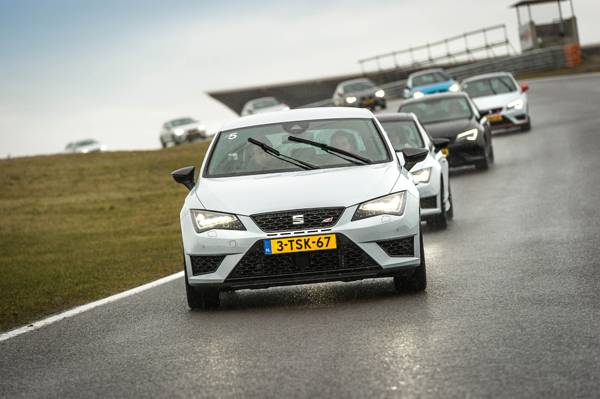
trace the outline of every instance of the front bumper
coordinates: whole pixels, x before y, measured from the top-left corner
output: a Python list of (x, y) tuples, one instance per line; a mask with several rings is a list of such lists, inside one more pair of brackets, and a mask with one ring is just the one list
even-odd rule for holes
[(434, 218), (442, 213), (441, 176), (435, 173), (431, 175), (429, 182), (425, 183), (419, 183), (417, 187), (420, 197), (420, 202), (421, 220), (425, 221)]
[(450, 167), (454, 167), (472, 165), (486, 158), (484, 142), (478, 138), (476, 141), (471, 142), (465, 141), (450, 143), (447, 148), (449, 153), (447, 156), (448, 163)]
[(528, 113), (526, 107), (519, 110), (502, 108), (502, 110), (494, 110), (497, 112), (492, 112), (487, 114), (487, 118), (490, 123), (491, 130), (500, 130), (515, 127), (519, 127), (525, 125), (529, 122), (529, 118)]
[[(351, 221), (357, 206), (346, 208), (336, 225), (325, 229), (302, 230), (277, 233), (266, 233), (260, 230), (249, 216), (237, 215), (247, 230), (243, 231), (225, 230), (213, 230), (197, 234), (194, 229), (188, 211), (181, 220), (185, 259), (189, 284), (194, 287), (216, 288), (222, 291), (330, 281), (349, 281), (367, 278), (388, 277), (404, 273), (410, 274), (421, 262), (419, 237), (420, 231), (419, 200), (408, 193), (404, 216), (377, 216), (355, 221)], [(338, 242), (338, 248), (331, 250), (312, 251), (271, 255), (264, 255), (264, 241), (279, 238), (304, 238), (322, 234), (335, 234)]]

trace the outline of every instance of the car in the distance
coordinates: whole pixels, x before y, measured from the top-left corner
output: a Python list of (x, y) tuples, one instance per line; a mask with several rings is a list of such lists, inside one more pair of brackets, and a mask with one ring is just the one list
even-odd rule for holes
[(206, 309), (219, 306), (222, 291), (335, 281), (349, 281), (384, 277), (393, 278), (395, 290), (418, 292), (426, 289), (426, 269), (419, 215), (419, 193), (408, 170), (427, 156), (426, 149), (409, 148), (403, 149), (404, 167), (400, 162), (380, 124), (369, 110), (330, 107), (268, 113), (240, 118), (224, 124), (213, 140), (204, 159), (197, 182), (193, 166), (180, 169), (172, 173), (173, 179), (190, 189), (180, 213), (186, 293), (189, 307)]
[(102, 152), (107, 151), (108, 147), (94, 139), (86, 139), (69, 143), (68, 143), (63, 153), (83, 153)]
[(332, 97), (332, 100), (335, 106), (367, 108), (374, 110), (377, 106), (381, 109), (386, 109), (387, 105), (385, 95), (385, 91), (371, 81), (367, 78), (358, 78), (339, 83), (336, 88)]
[(434, 228), (444, 230), (447, 226), (447, 221), (453, 218), (454, 211), (449, 179), (448, 162), (443, 152), (449, 141), (448, 139), (432, 139), (413, 113), (390, 113), (376, 115), (398, 155), (402, 157), (402, 149), (407, 148), (426, 148), (428, 152), (426, 159), (414, 166), (411, 170), (414, 180), (418, 182), (417, 187), (420, 195), (421, 219)]
[(274, 97), (264, 97), (251, 100), (245, 103), (241, 113), (241, 116), (253, 115), (254, 114), (277, 111), (288, 110), (291, 108), (289, 106), (281, 102)]
[(169, 121), (163, 124), (159, 134), (159, 138), (162, 146), (164, 148), (170, 145), (177, 145), (198, 140), (205, 139), (207, 136), (206, 128), (198, 121), (188, 117), (185, 117)]
[(492, 137), (490, 125), (486, 118), (480, 114), (478, 109), (466, 92), (457, 92), (453, 93), (443, 93), (433, 94), (416, 99), (404, 100), (397, 112), (413, 112), (430, 135), (434, 138), (447, 138), (449, 142), (445, 151), (450, 167), (473, 165), (479, 170), (486, 170), (494, 160), (494, 155), (492, 143)]
[(406, 87), (403, 93), (404, 98), (419, 98), (429, 94), (445, 92), (455, 92), (460, 90), (460, 86), (456, 80), (447, 72), (442, 68), (434, 68), (413, 73), (407, 78)]
[(531, 120), (529, 115), (529, 111), (526, 91), (529, 89), (529, 85), (519, 85), (511, 73), (505, 72), (499, 72), (474, 76), (466, 79), (461, 82), (462, 90), (468, 93), (478, 108), (481, 114), (485, 115), (490, 123), (492, 130), (496, 130), (517, 127), (523, 131), (527, 131), (531, 129)]

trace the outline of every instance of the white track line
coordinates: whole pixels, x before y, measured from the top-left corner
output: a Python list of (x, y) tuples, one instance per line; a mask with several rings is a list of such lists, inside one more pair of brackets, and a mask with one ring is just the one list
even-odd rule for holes
[(182, 271), (177, 273), (138, 287), (109, 297), (101, 300), (84, 305), (27, 325), (5, 333), (0, 334), (0, 342), (11, 338), (34, 330), (53, 323), (60, 320), (71, 317), (89, 310), (118, 300), (144, 291), (179, 278), (184, 277), (184, 272)]

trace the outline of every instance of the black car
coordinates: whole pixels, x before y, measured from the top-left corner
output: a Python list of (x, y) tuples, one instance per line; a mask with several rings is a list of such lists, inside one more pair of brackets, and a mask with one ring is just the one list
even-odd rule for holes
[(473, 165), (479, 170), (485, 170), (494, 161), (494, 157), (490, 124), (485, 117), (481, 115), (473, 102), (467, 94), (462, 92), (442, 93), (429, 95), (418, 99), (405, 100), (401, 105), (398, 112), (413, 112), (422, 124), (433, 138), (446, 138), (450, 141), (445, 151), (450, 167)]
[(359, 107), (373, 110), (378, 106), (382, 109), (386, 109), (385, 91), (366, 78), (359, 78), (339, 83), (333, 95), (332, 99), (335, 106)]

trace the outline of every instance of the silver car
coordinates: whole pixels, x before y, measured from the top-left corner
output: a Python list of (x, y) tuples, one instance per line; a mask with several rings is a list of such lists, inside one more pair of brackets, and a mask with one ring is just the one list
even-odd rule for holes
[(102, 152), (107, 151), (108, 147), (94, 139), (86, 139), (79, 141), (68, 143), (64, 151), (66, 153), (83, 153)]
[(184, 143), (203, 139), (207, 137), (206, 129), (204, 125), (200, 124), (200, 122), (191, 118), (179, 118), (165, 123), (162, 127), (160, 133), (160, 141), (163, 148), (164, 148), (170, 145), (178, 145)]
[(276, 111), (289, 110), (289, 106), (281, 102), (274, 97), (265, 97), (261, 98), (258, 98), (247, 102), (242, 109), (241, 116), (246, 116), (260, 113)]
[(319, 108), (272, 113), (243, 117), (225, 124), (210, 145), (196, 183), (194, 166), (172, 172), (174, 179), (190, 189), (180, 214), (187, 299), (190, 308), (213, 308), (220, 305), (220, 292), (252, 288), (334, 281), (348, 281), (381, 277), (392, 277), (397, 291), (423, 291), (426, 287), (426, 268), (420, 229), (419, 193), (409, 172), (411, 167), (424, 160), (428, 153), (425, 149), (407, 148), (402, 152), (407, 164), (402, 166), (380, 124), (369, 110), (344, 108)]
[(356, 79), (345, 81), (338, 84), (332, 97), (332, 100), (335, 106), (340, 106), (366, 108), (373, 110), (377, 107), (381, 109), (386, 109), (387, 105), (385, 95), (385, 91), (365, 77)]

